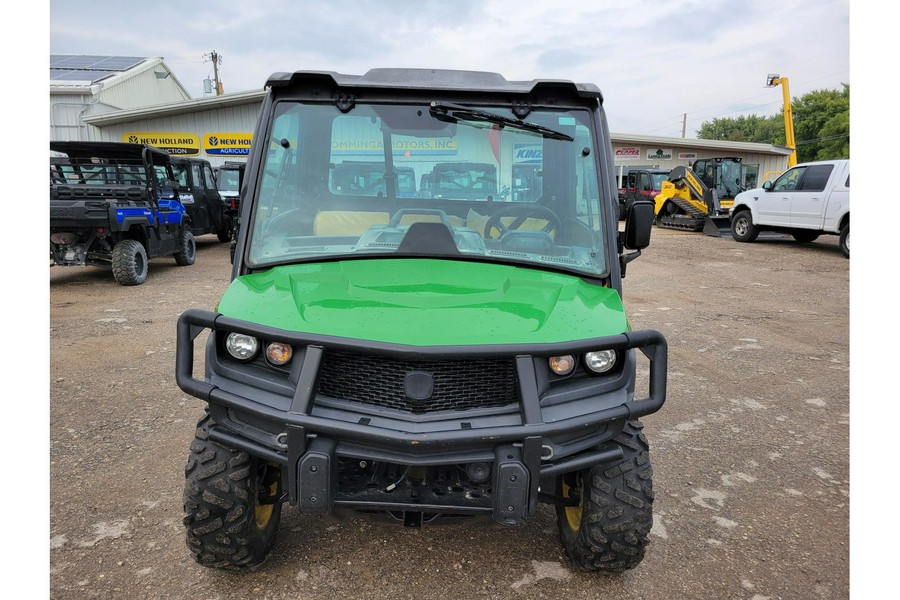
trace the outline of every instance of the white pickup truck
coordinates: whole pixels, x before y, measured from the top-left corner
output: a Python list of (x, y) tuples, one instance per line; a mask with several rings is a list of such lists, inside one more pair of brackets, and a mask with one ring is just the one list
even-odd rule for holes
[(839, 235), (841, 252), (849, 259), (849, 159), (802, 163), (788, 170), (773, 182), (766, 182), (762, 188), (756, 188), (738, 194), (731, 209), (731, 230), (734, 239), (739, 242), (753, 242), (761, 231), (774, 231), (791, 234), (798, 242), (809, 243), (823, 234)]

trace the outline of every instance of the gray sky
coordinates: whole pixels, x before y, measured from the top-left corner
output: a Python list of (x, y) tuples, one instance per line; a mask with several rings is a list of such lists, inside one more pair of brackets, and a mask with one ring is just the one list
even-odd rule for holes
[(211, 51), (221, 56), (220, 75), (226, 93), (260, 89), (271, 72), (309, 69), (361, 74), (374, 67), (456, 68), (499, 72), (510, 80), (553, 78), (595, 83), (603, 90), (610, 128), (616, 132), (680, 137), (685, 112), (687, 116), (687, 137), (693, 137), (702, 123), (717, 117), (776, 114), (782, 106), (781, 88), (765, 88), (766, 74), (775, 72), (789, 78), (791, 95), (797, 97), (816, 89), (841, 89), (841, 83), (850, 83), (850, 0), (704, 0), (632, 1), (443, 0), (394, 1), (380, 0), (327, 1), (323, 0), (218, 0), (214, 2), (126, 2), (49, 0), (49, 53), (160, 56), (195, 99), (203, 96), (203, 80), (212, 76)]

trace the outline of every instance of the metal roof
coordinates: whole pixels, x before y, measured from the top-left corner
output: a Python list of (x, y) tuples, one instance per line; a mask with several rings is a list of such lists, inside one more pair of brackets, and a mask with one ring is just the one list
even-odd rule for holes
[(207, 98), (195, 99), (133, 109), (115, 111), (85, 116), (83, 122), (99, 127), (149, 118), (174, 116), (196, 112), (204, 110), (209, 110), (245, 104), (261, 103), (266, 94), (266, 90), (253, 90), (242, 92), (236, 92)]
[(765, 143), (728, 141), (724, 140), (714, 140), (690, 138), (679, 138), (610, 132), (614, 144), (636, 144), (684, 147), (688, 148), (692, 147), (709, 149), (732, 150), (748, 153), (759, 153), (763, 154), (788, 155), (793, 151), (788, 148)]
[(136, 67), (148, 59), (144, 57), (114, 56), (102, 55), (73, 55), (51, 54), (50, 59), (50, 84), (62, 84), (89, 85), (130, 70)]

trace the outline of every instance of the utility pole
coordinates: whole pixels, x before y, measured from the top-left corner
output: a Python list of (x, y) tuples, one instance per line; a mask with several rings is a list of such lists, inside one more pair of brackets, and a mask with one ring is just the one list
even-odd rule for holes
[(685, 138), (686, 136), (686, 129), (687, 113), (684, 113), (683, 117), (682, 136), (680, 137)]
[(204, 55), (205, 62), (207, 58), (212, 62), (214, 71), (215, 92), (217, 96), (223, 94), (223, 85), (219, 79), (218, 67), (221, 63), (222, 60), (220, 55), (214, 50), (208, 55)]
[(783, 91), (784, 114), (786, 142), (786, 146), (792, 150), (791, 154), (788, 158), (788, 168), (795, 166), (797, 163), (797, 156), (792, 113), (788, 77), (782, 77), (778, 74), (769, 74), (767, 77), (767, 87), (774, 87), (781, 84)]

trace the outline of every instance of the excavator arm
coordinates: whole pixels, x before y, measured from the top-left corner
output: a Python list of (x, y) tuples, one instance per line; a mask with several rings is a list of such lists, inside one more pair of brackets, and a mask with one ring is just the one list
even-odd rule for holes
[[(690, 201), (698, 205), (702, 205), (704, 210), (708, 213), (715, 214), (718, 210), (718, 202), (716, 191), (706, 186), (693, 170), (687, 167), (677, 167), (673, 171), (675, 177), (679, 177), (690, 191), (691, 198)], [(673, 176), (670, 172), (670, 181)]]
[(796, 144), (794, 136), (794, 131), (789, 82), (788, 77), (782, 77), (778, 74), (769, 74), (767, 77), (767, 87), (774, 87), (778, 85), (782, 85), (783, 97), (783, 109), (785, 126), (786, 146), (792, 150), (788, 160), (788, 169), (797, 165), (797, 157)]
[[(671, 171), (667, 181), (662, 183), (661, 192), (655, 197), (655, 221), (658, 227), (702, 232), (719, 237), (722, 224), (716, 223), (715, 218), (723, 219), (719, 216), (720, 208), (716, 191), (705, 185), (692, 169), (686, 166), (678, 166)], [(725, 215), (724, 220), (729, 220)]]

